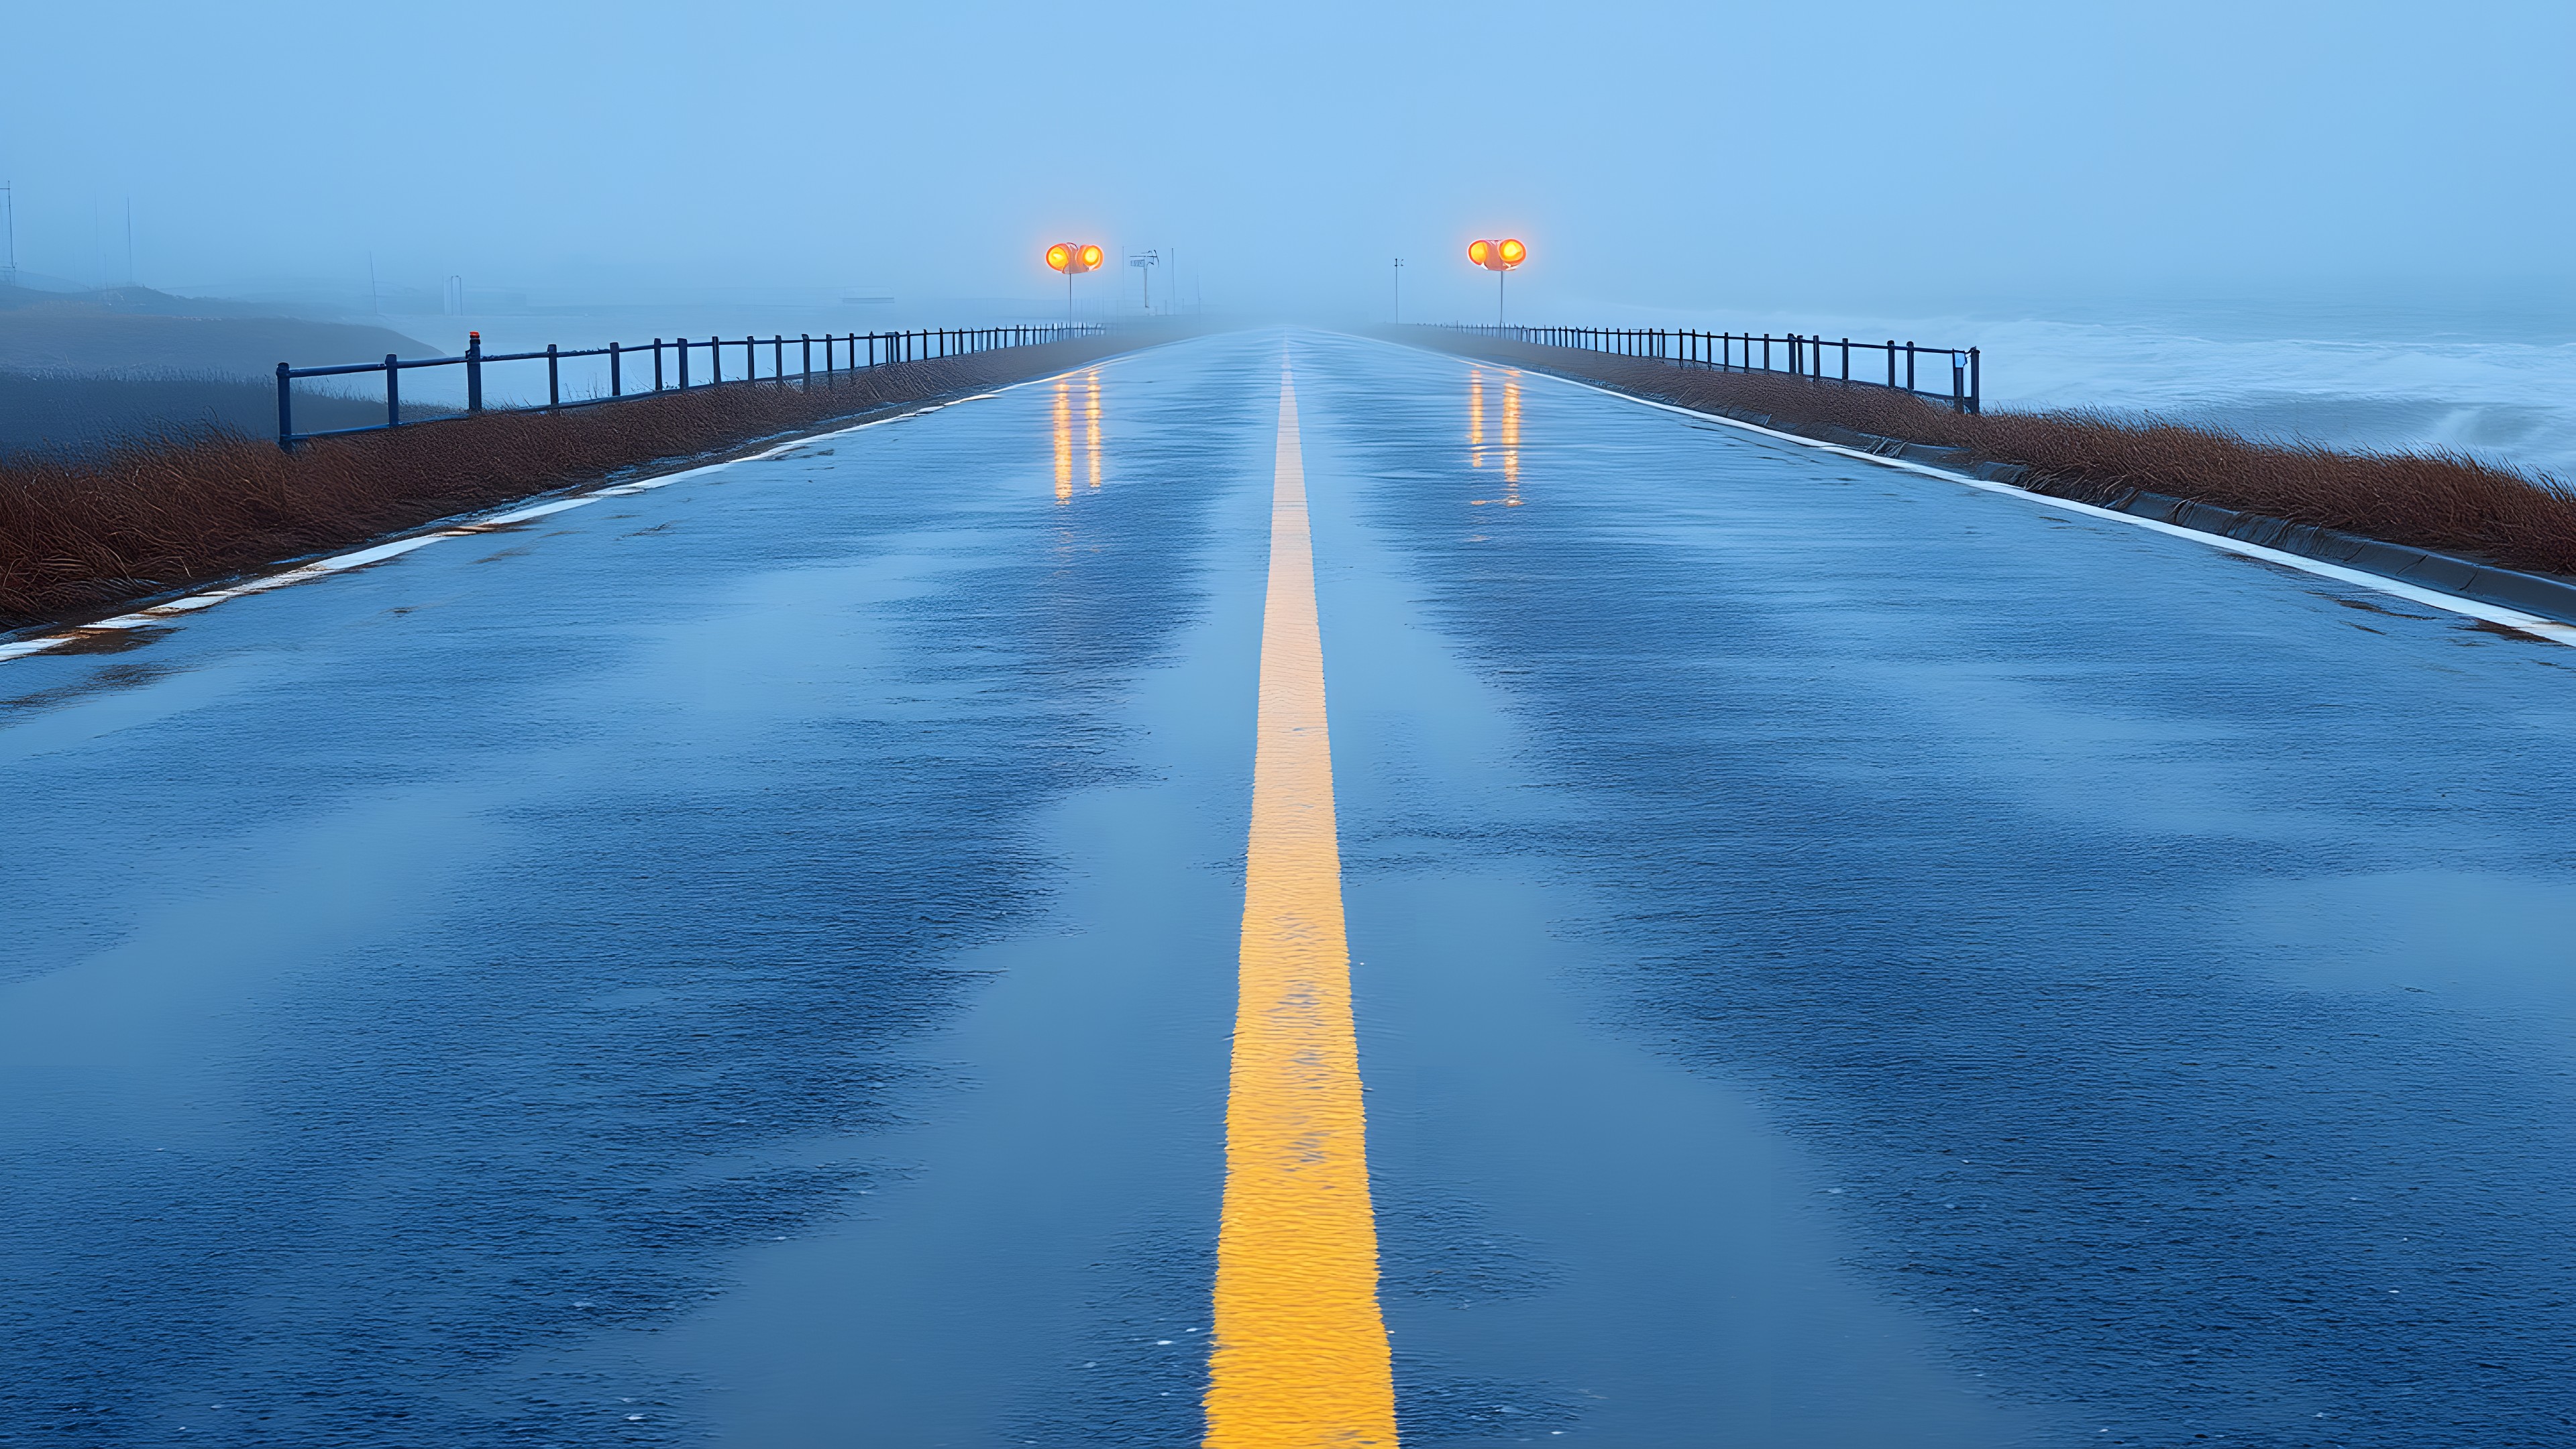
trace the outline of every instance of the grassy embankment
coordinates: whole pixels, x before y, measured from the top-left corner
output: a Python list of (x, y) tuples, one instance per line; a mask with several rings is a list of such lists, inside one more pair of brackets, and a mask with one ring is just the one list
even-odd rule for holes
[(0, 456), (0, 628), (93, 616), (119, 603), (197, 585), (321, 551), (339, 549), (458, 514), (677, 460), (702, 458), (832, 422), (1069, 367), (1135, 344), (1115, 338), (1056, 343), (816, 377), (675, 391), (560, 413), (493, 413), (396, 431), (314, 441), (286, 455), (272, 441), (231, 433), (145, 437), (77, 458), (25, 454)]
[(1698, 410), (1761, 418), (1779, 430), (1809, 434), (1832, 427), (1965, 451), (1978, 460), (2026, 467), (2021, 486), (2089, 502), (2110, 502), (2142, 490), (2545, 574), (2576, 575), (2576, 489), (2550, 477), (2525, 474), (2460, 455), (2429, 453), (2355, 454), (2309, 445), (2250, 439), (2217, 429), (2083, 412), (1961, 414), (1893, 391), (1776, 374), (1713, 371), (1661, 361), (1406, 328), (1407, 340), (1463, 355), (1536, 367)]

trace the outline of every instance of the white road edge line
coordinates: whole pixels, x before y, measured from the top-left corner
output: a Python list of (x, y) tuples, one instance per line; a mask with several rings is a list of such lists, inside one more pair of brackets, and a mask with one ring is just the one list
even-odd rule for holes
[(294, 568), (39, 637), (0, 642), (0, 663), (57, 649), (98, 631), (140, 629), (235, 599), (378, 563), (448, 539), (474, 536), (608, 499), (635, 495), (742, 464), (762, 461), (819, 441), (908, 420), (968, 402), (997, 398), (1010, 391), (1049, 382), (1118, 360), (1115, 356), (1096, 362), (837, 429), (801, 436), (751, 455), (550, 500), (502, 514), (399, 539), (300, 565)]
[(2569, 647), (2576, 647), (2576, 626), (2503, 606), (2420, 587), (2392, 578), (2280, 550), (1906, 460), (1894, 458), (1630, 394), (1539, 370), (1445, 353), (1433, 355), (1516, 371), (1637, 404), (1877, 465), (1957, 483), (2081, 515), (2108, 520), (2195, 542), (2215, 549), (2287, 567), (2510, 628)]

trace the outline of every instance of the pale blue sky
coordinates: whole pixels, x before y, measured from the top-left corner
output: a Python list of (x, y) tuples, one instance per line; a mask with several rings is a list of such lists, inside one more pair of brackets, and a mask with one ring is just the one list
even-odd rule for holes
[(2003, 309), (2300, 293), (2413, 302), (2569, 295), (2576, 4), (2539, 4), (1315, 4), (1299, 6), (708, 3), (88, 4), (13, 9), (0, 105), (0, 177), (17, 183), (21, 265), (79, 279), (123, 280), (125, 198), (135, 207), (141, 280), (176, 287), (304, 278), (364, 283), (369, 252), (389, 285), (486, 284), (619, 292), (717, 286), (876, 287), (915, 297), (1057, 296), (1036, 255), (1059, 236), (1179, 250), (1209, 302), (1355, 316), (1383, 308), (1390, 257), (1404, 254), (1413, 311), (1473, 315), (1490, 294), (1459, 253), (1472, 236), (1516, 232), (1534, 248), (1518, 286), (1532, 307)]

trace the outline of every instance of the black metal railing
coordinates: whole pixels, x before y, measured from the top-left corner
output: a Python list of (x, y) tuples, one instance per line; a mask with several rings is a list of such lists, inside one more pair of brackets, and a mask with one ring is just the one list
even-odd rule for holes
[[(542, 351), (486, 354), (476, 332), (463, 355), (409, 359), (388, 353), (381, 362), (300, 368), (282, 362), (276, 367), (279, 447), (288, 450), (308, 439), (418, 425), (484, 412), (485, 368), (491, 365), (542, 361), (546, 366), (546, 402), (490, 409), (494, 411), (551, 411), (634, 399), (667, 390), (766, 380), (805, 379), (910, 362), (1045, 344), (1098, 335), (1108, 329), (1094, 324), (810, 335), (676, 340), (567, 350), (551, 344)], [(300, 434), (293, 428), (293, 383), (302, 379), (370, 374), (384, 375), (385, 423)], [(406, 371), (462, 367), (466, 401), (463, 412), (407, 419), (402, 415), (401, 378)], [(567, 401), (563, 396), (562, 364), (568, 360), (606, 358), (608, 392)], [(627, 387), (627, 368), (641, 368), (650, 354), (651, 387)], [(726, 377), (725, 359), (738, 348), (742, 362), (737, 376)], [(771, 372), (763, 379), (757, 364), (762, 350), (771, 352)], [(705, 376), (692, 382), (692, 356), (705, 358)], [(786, 343), (797, 342), (799, 367), (791, 374)], [(817, 344), (823, 353), (821, 373), (814, 368)]]
[[(1959, 412), (1981, 411), (1981, 350), (1923, 347), (1911, 341), (1872, 342), (1804, 334), (1734, 334), (1665, 329), (1604, 329), (1447, 324), (1444, 329), (1530, 343), (1670, 361), (1675, 365), (1733, 371), (1770, 371), (1851, 385), (1882, 387), (1948, 403)], [(1921, 370), (1930, 369), (1937, 381), (1940, 367), (1947, 363), (1947, 388), (1917, 386)], [(1854, 354), (1861, 353), (1862, 371), (1855, 375)], [(1884, 380), (1875, 375), (1883, 359)], [(1882, 359), (1867, 358), (1875, 350)]]

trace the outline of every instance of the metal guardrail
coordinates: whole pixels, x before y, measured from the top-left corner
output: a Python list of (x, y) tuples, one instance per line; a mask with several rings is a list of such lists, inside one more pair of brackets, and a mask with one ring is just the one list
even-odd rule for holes
[[(1981, 350), (1919, 347), (1915, 342), (1869, 342), (1801, 334), (1734, 334), (1662, 329), (1599, 329), (1453, 324), (1434, 324), (1448, 330), (1498, 337), (1533, 344), (1665, 360), (1679, 365), (1731, 371), (1771, 371), (1852, 385), (1880, 387), (1949, 403), (1956, 412), (1981, 412)], [(1933, 366), (1948, 362), (1948, 389), (1918, 387), (1918, 368), (1928, 358)], [(1886, 381), (1853, 372), (1853, 353), (1882, 352)], [(1779, 347), (1779, 365), (1774, 366), (1774, 343)], [(1830, 367), (1838, 355), (1839, 375)]]
[[(744, 367), (734, 383), (789, 378), (785, 343), (800, 343), (798, 379), (813, 377), (815, 344), (823, 349), (823, 375), (867, 370), (888, 365), (1050, 343), (1102, 334), (1108, 329), (1098, 324), (813, 335), (676, 340), (567, 350), (551, 344), (541, 352), (486, 354), (475, 332), (464, 355), (407, 359), (388, 353), (381, 362), (300, 368), (278, 363), (278, 446), (287, 451), (309, 439), (422, 425), (482, 413), (485, 365), (543, 361), (547, 368), (547, 402), (491, 411), (557, 411), (649, 396), (666, 390), (666, 352), (674, 365), (668, 373), (673, 389), (723, 385), (726, 352), (740, 348)], [(293, 429), (293, 382), (308, 378), (360, 375), (382, 373), (388, 421), (375, 425), (301, 434)], [(463, 414), (405, 420), (401, 414), (401, 374), (407, 370), (463, 366), (467, 401)], [(560, 365), (565, 359), (607, 358), (610, 391), (607, 395), (564, 401)], [(623, 372), (630, 360), (639, 366), (650, 353), (652, 387), (627, 391)], [(690, 359), (701, 352), (707, 360), (707, 377), (693, 385)], [(766, 380), (758, 373), (758, 352), (772, 351), (772, 372)]]

